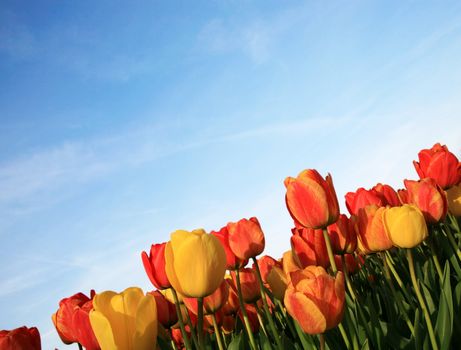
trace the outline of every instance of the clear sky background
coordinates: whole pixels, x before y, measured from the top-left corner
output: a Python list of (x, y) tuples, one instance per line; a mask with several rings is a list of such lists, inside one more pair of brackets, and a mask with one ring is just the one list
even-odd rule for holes
[(57, 308), (59, 300), (80, 291), (120, 290), (136, 284), (146, 290), (152, 288), (143, 270), (140, 253), (154, 243), (167, 241), (172, 230), (202, 228), (212, 230), (243, 217), (258, 216), (266, 235), (266, 252), (277, 258), (289, 247), (291, 221), (284, 203), (284, 178), (311, 167), (332, 175), (343, 210), (344, 193), (384, 181), (399, 189), (404, 178), (417, 178), (412, 162), (421, 148), (428, 148), (438, 141), (446, 144), (458, 157), (461, 153), (461, 3), (457, 1), (197, 1), (42, 1), (0, 0), (0, 329), (9, 329), (24, 325), (40, 327), (44, 349), (64, 348), (51, 324), (51, 315)]

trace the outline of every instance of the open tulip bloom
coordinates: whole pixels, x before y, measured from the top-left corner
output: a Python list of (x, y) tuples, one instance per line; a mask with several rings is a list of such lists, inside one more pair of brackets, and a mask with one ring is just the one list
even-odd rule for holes
[[(405, 189), (394, 190), (391, 186), (379, 183), (368, 190), (362, 187), (345, 195), (345, 203), (351, 217), (341, 214), (331, 176), (322, 177), (315, 169), (302, 170), (296, 178), (287, 177), (284, 182), (286, 191), (285, 204), (294, 224), (292, 231), (276, 233), (286, 241), (283, 257), (263, 256), (266, 237), (257, 218), (253, 217), (228, 223), (210, 234), (201, 229), (189, 231), (179, 230), (171, 233), (169, 242), (152, 244), (148, 252), (140, 253), (147, 279), (157, 290), (145, 294), (140, 288), (130, 287), (119, 293), (108, 291), (89, 296), (79, 293), (62, 299), (52, 317), (57, 333), (65, 344), (77, 343), (88, 350), (199, 349), (337, 349), (424, 349), (442, 350), (458, 349), (461, 342), (461, 245), (461, 166), (457, 158), (446, 146), (438, 144), (420, 151), (414, 165), (420, 180), (404, 180)], [(39, 331), (34, 327), (21, 327), (16, 329), (0, 331), (0, 350), (41, 350)], [(246, 267), (250, 259), (253, 265)]]

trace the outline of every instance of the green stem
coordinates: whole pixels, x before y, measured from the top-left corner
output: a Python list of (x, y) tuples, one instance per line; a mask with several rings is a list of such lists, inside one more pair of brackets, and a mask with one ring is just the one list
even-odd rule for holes
[(240, 307), (244, 321), (245, 326), (249, 339), (251, 348), (254, 350), (258, 350), (257, 349), (252, 330), (249, 321), (248, 316), (246, 311), (242, 293), (241, 288), (241, 286), (239, 270), (235, 270), (236, 274), (237, 289)]
[(175, 289), (171, 288), (172, 293), (174, 300), (180, 328), (184, 343), (185, 348), (188, 349), (192, 349), (189, 339), (186, 332), (182, 316), (179, 300), (176, 292)]
[(319, 334), (320, 350), (325, 350), (325, 336), (322, 332), (321, 334)]
[(412, 252), (411, 249), (406, 249), (411, 279), (417, 298), (421, 308), (423, 311), (428, 330), (431, 343), (433, 349), (438, 350), (438, 346), (435, 338), (434, 331), (430, 317), (429, 313), (419, 287), (416, 277)]
[(388, 251), (385, 254), (385, 258), (387, 262), (387, 265), (392, 273), (400, 288), (404, 294), (409, 304), (412, 305), (412, 299), (409, 294), (406, 287), (403, 283), (397, 271), (396, 271), (392, 261), (392, 257), (391, 259), (390, 254)]
[(446, 229), (444, 231), (446, 234), (450, 244), (452, 247), (457, 256), (459, 261), (461, 262), (461, 252), (451, 232), (451, 230), (447, 224)]
[(337, 271), (337, 267), (335, 261), (333, 252), (329, 235), (328, 236), (328, 232), (326, 228), (324, 228), (323, 231), (323, 235), (325, 242), (329, 259), (332, 270), (334, 275), (336, 275)]
[(216, 338), (218, 345), (219, 350), (224, 350), (224, 347), (222, 342), (221, 333), (219, 328), (217, 324), (216, 317), (214, 313), (211, 314), (214, 329)]
[(268, 333), (264, 324), (264, 322), (262, 318), (261, 313), (260, 314), (259, 309), (256, 303), (252, 304), (255, 306), (256, 310), (256, 312), (258, 319), (260, 325), (262, 330), (266, 337), (268, 337)]
[(443, 281), (443, 272), (440, 264), (438, 258), (434, 245), (433, 238), (431, 237), (430, 236), (426, 243), (428, 244), (431, 252), (431, 256), (432, 258), (441, 282)]
[(341, 322), (338, 326), (343, 339), (345, 343), (347, 349), (350, 349), (350, 343), (346, 332)]
[(199, 297), (198, 299), (197, 297), (198, 311), (198, 315), (197, 330), (197, 334), (199, 346), (199, 348), (203, 350), (204, 348), (204, 341), (203, 336), (204, 338), (203, 327), (203, 297)]
[(402, 311), (404, 319), (411, 332), (411, 333), (414, 337), (414, 327), (406, 311), (403, 306), (402, 302), (400, 298), (400, 295), (397, 294), (390, 274), (390, 270), (387, 261), (385, 253), (381, 252), (379, 254), (384, 266), (384, 272), (385, 278), (387, 282), (396, 301), (398, 309)]
[(192, 341), (196, 349), (197, 347), (198, 349), (198, 341), (197, 339), (195, 327), (193, 327), (189, 312), (187, 309), (187, 308), (184, 307), (186, 314), (187, 317), (186, 318), (187, 325), (189, 326), (191, 338), (192, 338)]
[(354, 302), (356, 299), (356, 295), (354, 289), (350, 280), (346, 262), (345, 257), (344, 255), (341, 255), (341, 258), (342, 266), (346, 282), (347, 287), (351, 296)]
[(272, 335), (276, 342), (278, 350), (283, 350), (283, 346), (281, 340), (277, 331), (271, 314), (267, 303), (266, 294), (264, 290), (264, 287), (260, 271), (257, 260), (254, 256), (253, 259), (252, 257), (254, 263), (258, 281), (259, 283), (261, 296), (262, 298), (263, 306), (266, 317), (269, 323), (269, 327), (271, 331)]

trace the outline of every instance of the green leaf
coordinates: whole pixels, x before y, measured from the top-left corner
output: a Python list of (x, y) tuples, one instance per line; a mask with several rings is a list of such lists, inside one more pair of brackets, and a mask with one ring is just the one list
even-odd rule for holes
[(271, 350), (273, 349), (271, 344), (269, 340), (264, 333), (265, 332), (260, 332), (259, 335), (259, 340), (260, 346), (262, 350)]
[(453, 325), (453, 304), (451, 287), (450, 278), (450, 267), (447, 261), (444, 270), (442, 288), (440, 296), (439, 305), (436, 324), (435, 327), (435, 334), (439, 344), (441, 350), (447, 350), (450, 348), (450, 344), (452, 335)]
[(228, 350), (242, 350), (244, 349), (244, 345), (242, 333), (240, 333), (234, 337), (230, 343), (228, 347)]

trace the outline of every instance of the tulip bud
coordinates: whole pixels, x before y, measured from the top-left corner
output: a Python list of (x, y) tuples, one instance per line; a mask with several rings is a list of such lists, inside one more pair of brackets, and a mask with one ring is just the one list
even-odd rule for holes
[(161, 325), (167, 329), (174, 325), (178, 322), (178, 318), (176, 310), (175, 304), (170, 301), (158, 290), (147, 293), (151, 295), (155, 298), (157, 309), (158, 321)]
[(228, 298), (224, 305), (222, 309), (223, 314), (228, 315), (233, 315), (238, 311), (240, 307), (237, 290), (234, 281), (230, 275), (227, 275), (224, 281), (228, 284)]
[(102, 350), (120, 349), (129, 350), (140, 350), (155, 349), (157, 340), (157, 311), (155, 299), (152, 295), (145, 295), (140, 288), (132, 287), (126, 289), (120, 294), (110, 291), (108, 291), (95, 295), (93, 302), (94, 310), (91, 311), (90, 316), (91, 325)]
[(384, 227), (383, 216), (385, 209), (384, 207), (378, 207), (375, 205), (370, 205), (366, 207), (359, 209), (357, 220), (357, 224), (359, 243), (359, 247), (362, 252), (366, 254), (390, 249), (393, 245)]
[(453, 186), (449, 189), (446, 191), (446, 195), (448, 203), (448, 206), (450, 213), (457, 217), (461, 217), (461, 184), (460, 184)]
[(283, 300), (288, 283), (289, 279), (282, 269), (276, 266), (274, 266), (271, 270), (267, 277), (267, 281), (274, 296), (276, 299)]
[(292, 250), (291, 250), (284, 252), (282, 259), (282, 265), (285, 275), (289, 276), (289, 273), (297, 270), (301, 269), (301, 267), (296, 261), (293, 254)]
[(210, 234), (206, 234), (204, 230), (201, 229), (190, 232), (181, 230), (176, 231), (171, 234), (171, 241), (167, 243), (165, 251), (166, 271), (168, 279), (175, 290), (187, 297), (204, 297), (214, 292), (219, 286), (223, 280), (226, 268), (226, 255), (223, 247), (218, 238)]
[(343, 273), (339, 271), (335, 277), (328, 275), (324, 268), (317, 266), (309, 266), (302, 270), (296, 271), (291, 273), (291, 280), (285, 293), (284, 303), (288, 312), (299, 324), (303, 331), (309, 334), (320, 334), (338, 325), (342, 318), (344, 312), (345, 290)]
[(335, 222), (339, 215), (339, 206), (331, 176), (328, 174), (324, 180), (317, 171), (312, 169), (301, 171), (297, 178), (287, 177), (284, 182), (286, 189), (286, 204), (292, 218), (303, 227), (316, 229), (325, 227)]
[[(243, 268), (239, 270), (240, 283), (243, 299), (245, 303), (253, 303), (261, 297), (261, 293), (259, 283), (257, 279), (256, 274), (254, 270), (250, 268)], [(236, 277), (237, 279), (236, 273), (232, 270), (231, 274), (235, 284), (237, 284)]]
[[(229, 286), (227, 282), (223, 280), (220, 286), (211, 294), (203, 298), (203, 305), (205, 314), (212, 314), (216, 312), (221, 309), (228, 299), (229, 293)], [(184, 298), (184, 303), (189, 310), (196, 315), (198, 314), (198, 303), (196, 298)]]
[(419, 208), (413, 205), (406, 204), (399, 207), (387, 208), (384, 213), (384, 220), (386, 232), (387, 232), (389, 237), (395, 246), (402, 248), (411, 248), (416, 246), (422, 242), (428, 235), (427, 225), (423, 215)]
[(384, 205), (382, 198), (376, 190), (367, 190), (363, 188), (359, 188), (356, 192), (348, 192), (345, 197), (346, 199), (346, 206), (352, 215), (358, 215), (359, 209), (364, 208), (369, 205), (373, 204), (379, 207)]
[(384, 205), (394, 206), (398, 206), (401, 204), (397, 193), (391, 186), (384, 184), (379, 183), (371, 189), (377, 192), (383, 201)]
[(159, 244), (152, 244), (149, 256), (143, 251), (141, 255), (143, 264), (147, 275), (154, 286), (158, 289), (166, 289), (172, 287), (167, 277), (165, 270), (165, 251), (166, 243)]
[(41, 344), (40, 333), (36, 327), (28, 328), (24, 326), (11, 330), (0, 330), (0, 350), (41, 350)]
[(243, 267), (248, 263), (247, 259), (243, 260), (238, 258), (234, 253), (231, 248), (229, 242), (229, 233), (226, 225), (219, 231), (211, 231), (211, 234), (217, 237), (221, 243), (225, 251), (226, 257), (226, 270), (232, 270), (237, 269)]
[(353, 221), (349, 219), (345, 214), (341, 214), (336, 222), (332, 224), (327, 227), (328, 234), (330, 238), (332, 249), (335, 254), (352, 253), (355, 251), (357, 244), (357, 235), (355, 230)]
[(431, 149), (423, 149), (418, 154), (419, 162), (414, 161), (413, 163), (418, 174), (421, 179), (429, 177), (435, 180), (435, 181), (442, 189), (447, 189), (454, 185), (459, 183), (461, 179), (461, 167), (459, 166), (459, 162), (456, 156), (448, 150), (448, 148), (444, 145), (440, 145), (440, 143), (436, 143)]
[(295, 228), (292, 231), (291, 244), (293, 255), (293, 257), (298, 265), (304, 268), (310, 265), (318, 265), (326, 268), (330, 265), (327, 249), (323, 235), (322, 229), (311, 229), (303, 228), (299, 229)]
[[(267, 277), (270, 272), (274, 266), (282, 267), (282, 264), (271, 257), (267, 255), (265, 255), (257, 260), (261, 275), (261, 276), (263, 283), (267, 283)], [(253, 263), (252, 267), (254, 270), (255, 266), (254, 263)]]
[(421, 210), (427, 223), (435, 223), (444, 219), (448, 209), (447, 199), (444, 191), (436, 184), (435, 180), (430, 178), (426, 178), (419, 181), (404, 180), (405, 187), (407, 188), (408, 194), (409, 204), (414, 204)]
[(247, 260), (260, 254), (264, 251), (265, 245), (265, 238), (259, 222), (255, 216), (249, 219), (242, 219), (236, 223), (231, 222), (226, 225), (229, 233), (228, 240), (229, 238), (229, 245), (236, 257), (243, 260)]

